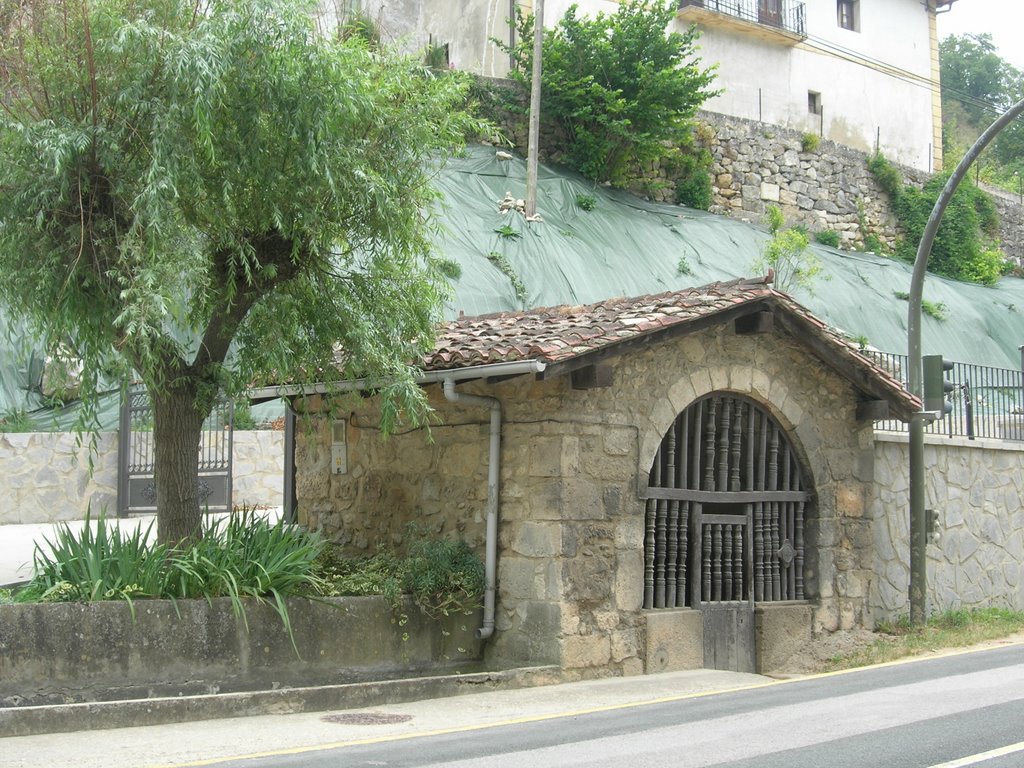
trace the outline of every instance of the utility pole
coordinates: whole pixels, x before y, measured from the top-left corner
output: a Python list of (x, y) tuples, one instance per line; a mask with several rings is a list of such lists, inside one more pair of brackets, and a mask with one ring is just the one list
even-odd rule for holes
[(543, 0), (534, 0), (534, 44), (531, 81), (531, 96), (529, 118), (527, 172), (525, 207), (525, 216), (528, 221), (536, 218), (539, 131), (543, 37), (544, 33), (543, 18)]
[[(924, 281), (928, 260), (938, 227), (946, 208), (958, 186), (980, 154), (998, 133), (1024, 112), (1024, 98), (994, 122), (977, 140), (960, 162), (948, 180), (934, 206), (921, 238), (914, 263), (910, 293), (908, 315), (908, 381), (910, 392), (920, 399), (922, 395), (921, 310)], [(928, 412), (922, 411), (912, 416), (909, 429), (910, 573), (909, 595), (911, 625), (922, 626), (927, 618), (927, 570), (926, 566), (927, 544), (924, 481), (924, 421), (935, 417)]]

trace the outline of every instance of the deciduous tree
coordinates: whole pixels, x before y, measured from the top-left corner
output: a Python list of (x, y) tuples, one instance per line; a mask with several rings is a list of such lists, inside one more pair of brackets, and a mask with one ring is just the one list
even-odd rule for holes
[(411, 365), (430, 342), (444, 284), (431, 259), (431, 173), (474, 124), (461, 109), (465, 90), (459, 77), (433, 75), (417, 63), (369, 48), (357, 35), (341, 40), (317, 33), (314, 4), (299, 0), (50, 0), (16, 7), (0, 45), (0, 275), (0, 297), (50, 344), (69, 343), (84, 363), (83, 394), (94, 392), (100, 374), (139, 375), (153, 396), (159, 540), (174, 543), (198, 535), (201, 515), (197, 484), (197, 453), (201, 427), (220, 391), (234, 392), (258, 377), (297, 381), (341, 374), (378, 377), (393, 415), (423, 405)]

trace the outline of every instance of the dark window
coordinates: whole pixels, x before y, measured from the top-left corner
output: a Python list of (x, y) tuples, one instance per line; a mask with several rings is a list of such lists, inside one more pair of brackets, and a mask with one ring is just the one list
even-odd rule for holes
[(808, 109), (810, 114), (818, 115), (822, 115), (822, 109), (821, 94), (813, 91), (808, 91)]
[(841, 28), (853, 31), (858, 31), (859, 27), (858, 20), (858, 0), (837, 0), (837, 11), (838, 23)]

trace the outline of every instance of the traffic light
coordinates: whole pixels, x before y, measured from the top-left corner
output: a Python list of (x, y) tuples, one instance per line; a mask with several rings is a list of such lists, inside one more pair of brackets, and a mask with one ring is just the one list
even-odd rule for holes
[(927, 355), (922, 358), (923, 373), (924, 411), (937, 412), (939, 419), (952, 411), (952, 404), (947, 401), (947, 396), (954, 388), (953, 384), (945, 379), (944, 374), (953, 368), (953, 363), (949, 361), (944, 361), (941, 355)]
[(933, 543), (938, 543), (941, 537), (940, 521), (938, 510), (930, 509), (925, 510), (926, 520), (926, 533)]

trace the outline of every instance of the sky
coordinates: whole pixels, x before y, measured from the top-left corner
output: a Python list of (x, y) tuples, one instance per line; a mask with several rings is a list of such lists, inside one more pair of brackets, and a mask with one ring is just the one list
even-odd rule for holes
[(950, 11), (938, 15), (938, 31), (940, 40), (952, 34), (956, 35), (990, 33), (997, 48), (998, 54), (1018, 69), (1024, 71), (1024, 0), (956, 0)]

